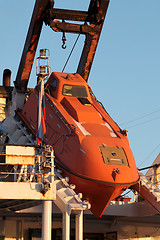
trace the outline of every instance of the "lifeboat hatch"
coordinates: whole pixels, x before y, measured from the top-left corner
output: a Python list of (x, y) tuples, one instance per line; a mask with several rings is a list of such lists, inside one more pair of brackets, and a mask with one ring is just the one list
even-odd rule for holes
[(110, 165), (119, 165), (128, 166), (128, 162), (124, 151), (123, 148), (117, 147), (103, 146), (99, 146), (103, 159), (104, 163)]
[(86, 98), (80, 98), (79, 96), (78, 100), (84, 105), (86, 105), (91, 106), (91, 105), (90, 101)]

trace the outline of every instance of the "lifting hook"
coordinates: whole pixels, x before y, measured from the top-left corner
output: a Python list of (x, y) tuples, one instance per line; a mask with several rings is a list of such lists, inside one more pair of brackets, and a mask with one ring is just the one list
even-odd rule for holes
[(65, 32), (63, 31), (62, 41), (63, 43), (62, 44), (62, 48), (65, 49), (66, 49), (66, 43), (65, 45), (66, 39)]

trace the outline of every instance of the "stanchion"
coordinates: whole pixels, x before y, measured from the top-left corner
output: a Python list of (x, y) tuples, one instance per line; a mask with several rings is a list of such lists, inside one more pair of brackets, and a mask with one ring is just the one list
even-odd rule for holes
[(42, 218), (42, 240), (51, 240), (52, 222), (52, 201), (48, 200), (50, 201), (44, 200), (43, 203)]
[(82, 210), (77, 214), (76, 215), (76, 221), (75, 226), (76, 224), (75, 228), (76, 226), (76, 240), (83, 240), (83, 210)]
[(63, 223), (62, 227), (63, 225), (63, 230), (62, 239), (65, 240), (70, 240), (70, 216), (69, 211), (67, 211), (68, 210), (66, 207), (66, 211), (67, 212), (63, 212)]

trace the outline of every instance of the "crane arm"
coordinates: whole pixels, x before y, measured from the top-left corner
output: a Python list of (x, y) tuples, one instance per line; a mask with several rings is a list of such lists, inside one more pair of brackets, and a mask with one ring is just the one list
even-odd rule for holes
[(42, 27), (45, 15), (45, 11), (48, 6), (54, 3), (50, 0), (36, 0), (30, 24), (29, 28), (24, 47), (23, 51), (18, 70), (15, 82), (15, 86), (17, 91), (24, 92), (26, 91), (30, 74), (36, 51)]
[[(54, 31), (59, 32), (64, 32), (84, 34), (86, 37), (82, 53), (77, 70), (77, 74), (78, 72), (87, 82), (91, 68), (96, 50), (101, 32), (108, 7), (110, 0), (91, 0), (89, 6), (88, 11), (79, 11), (53, 8), (54, 4), (54, 0), (36, 0), (29, 29), (23, 51), (15, 83), (16, 90), (20, 92), (25, 92), (27, 88), (28, 82), (36, 51), (40, 35), (42, 28), (43, 22), (51, 27)], [(71, 20), (73, 22), (67, 22)]]
[(88, 78), (91, 68), (94, 58), (96, 50), (101, 32), (103, 25), (105, 17), (109, 4), (109, 0), (101, 0), (98, 6), (96, 5), (96, 1), (91, 1), (88, 12), (90, 17), (91, 15), (92, 17), (95, 22), (95, 29), (98, 28), (98, 31), (94, 34), (92, 35), (88, 33), (86, 34), (86, 38), (84, 46), (80, 60), (77, 71), (87, 82), (88, 80)]
[[(94, 58), (99, 39), (103, 25), (106, 14), (109, 4), (110, 0), (91, 0), (89, 7), (87, 12), (83, 11), (76, 11), (68, 10), (54, 9), (52, 10), (50, 22), (47, 24), (55, 31), (60, 32), (65, 32), (76, 33), (85, 34), (86, 37), (85, 42), (82, 53), (77, 70), (77, 74), (78, 73), (88, 82), (88, 78)], [(70, 20), (79, 22), (84, 20), (84, 24), (78, 24), (66, 23), (65, 20)], [(63, 20), (62, 22), (58, 22), (53, 19), (58, 19)]]

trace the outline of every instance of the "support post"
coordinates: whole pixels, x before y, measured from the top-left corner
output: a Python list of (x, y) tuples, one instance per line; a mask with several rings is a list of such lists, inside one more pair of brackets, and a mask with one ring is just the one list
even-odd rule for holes
[(157, 167), (155, 166), (153, 167), (154, 175), (153, 182), (157, 188)]
[(83, 240), (83, 210), (81, 210), (81, 212), (80, 210), (76, 216), (76, 224), (75, 222), (76, 226), (76, 240)]
[(44, 202), (43, 200), (43, 205), (42, 220), (42, 240), (51, 240), (52, 223), (52, 201), (49, 201), (45, 200)]
[(63, 212), (63, 227), (62, 225), (63, 229), (63, 234), (62, 239), (65, 240), (70, 240), (70, 216), (69, 211), (66, 206), (66, 210), (67, 211)]
[(17, 173), (16, 175), (17, 171), (17, 165), (14, 165), (14, 182), (17, 182)]

